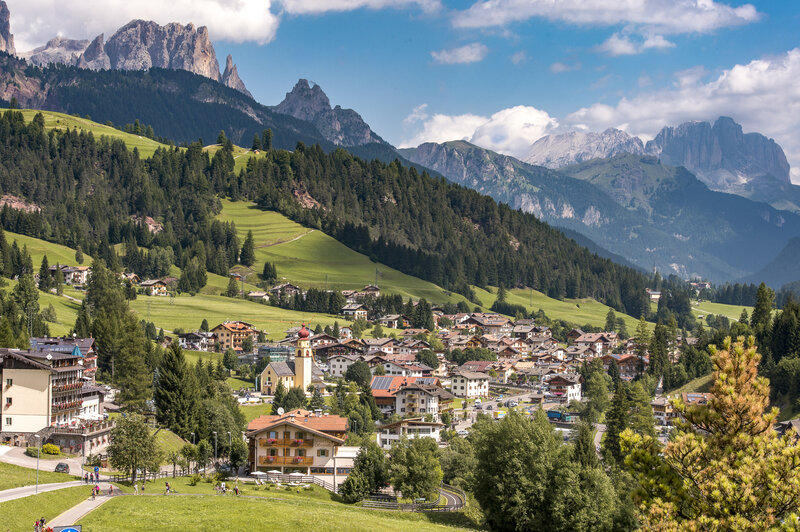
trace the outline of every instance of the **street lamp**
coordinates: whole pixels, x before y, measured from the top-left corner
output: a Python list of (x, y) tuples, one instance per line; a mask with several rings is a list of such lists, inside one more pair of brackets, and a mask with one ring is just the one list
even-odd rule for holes
[(36, 481), (36, 485), (35, 494), (39, 495), (38, 494), (39, 472), (39, 462), (41, 450), (40, 441), (41, 436), (37, 434), (33, 436), (37, 439), (37, 464)]
[(195, 442), (195, 433), (193, 432), (191, 433), (192, 439), (192, 443), (194, 446)]
[(215, 437), (214, 456), (214, 462), (216, 468), (217, 458), (217, 431), (213, 431), (214, 437)]

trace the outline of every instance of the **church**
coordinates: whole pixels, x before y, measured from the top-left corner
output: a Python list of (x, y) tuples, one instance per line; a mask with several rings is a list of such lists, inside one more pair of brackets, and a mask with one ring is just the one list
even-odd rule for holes
[(260, 375), (260, 390), (262, 394), (273, 395), (280, 381), (287, 390), (294, 387), (300, 387), (307, 393), (308, 385), (314, 382), (322, 383), (322, 373), (317, 366), (314, 360), (314, 355), (309, 340), (310, 332), (304, 324), (298, 334), (296, 353), (294, 360), (283, 362), (270, 362)]

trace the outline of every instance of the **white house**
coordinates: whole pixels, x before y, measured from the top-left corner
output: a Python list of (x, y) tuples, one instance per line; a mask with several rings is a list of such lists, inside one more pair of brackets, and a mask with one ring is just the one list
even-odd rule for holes
[(454, 396), (465, 398), (488, 397), (489, 393), (489, 376), (483, 373), (476, 372), (465, 370), (460, 370), (452, 376), (451, 383), (451, 392)]
[(394, 442), (399, 440), (404, 437), (408, 439), (413, 439), (427, 437), (433, 438), (438, 443), (441, 429), (444, 425), (438, 422), (427, 422), (420, 418), (414, 419), (406, 419), (380, 427), (377, 437), (378, 444), (385, 450), (389, 450)]

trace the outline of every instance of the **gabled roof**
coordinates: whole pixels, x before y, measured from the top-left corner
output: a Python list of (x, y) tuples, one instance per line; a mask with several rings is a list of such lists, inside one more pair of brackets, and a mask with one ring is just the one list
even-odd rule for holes
[(466, 370), (458, 369), (454, 374), (471, 380), (482, 379), (489, 379), (488, 375), (478, 372)]
[(347, 418), (334, 415), (316, 415), (312, 412), (300, 409), (296, 409), (281, 415), (264, 415), (255, 419), (248, 424), (248, 436), (254, 436), (259, 433), (283, 425), (289, 425), (310, 433), (330, 439), (337, 443), (343, 443), (344, 439), (333, 436), (328, 432), (345, 433), (347, 429)]

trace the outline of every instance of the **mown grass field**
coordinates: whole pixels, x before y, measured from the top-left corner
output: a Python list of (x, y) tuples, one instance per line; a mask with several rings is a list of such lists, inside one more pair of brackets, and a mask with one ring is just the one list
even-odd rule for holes
[(240, 405), (239, 408), (243, 413), (248, 423), (254, 419), (262, 415), (267, 415), (271, 414), (271, 409), (272, 405), (267, 403), (260, 403), (262, 404), (246, 405)]
[[(52, 304), (56, 312), (56, 322), (48, 323), (51, 335), (63, 335), (68, 333), (70, 329), (74, 326), (80, 304), (65, 297), (39, 291), (39, 304), (41, 309), (45, 309), (47, 306)], [(3, 279), (6, 283), (4, 290), (12, 291), (17, 284), (16, 280)]]
[(441, 522), (451, 522), (455, 516), (444, 514), (425, 514), (372, 511), (353, 506), (299, 498), (291, 499), (263, 499), (228, 496), (126, 496), (114, 498), (78, 521), (86, 532), (113, 530), (138, 531), (151, 531), (156, 522), (158, 530), (184, 530), (192, 528), (206, 530), (247, 531), (257, 529), (284, 530), (345, 531), (370, 531), (379, 530), (388, 532), (414, 530), (420, 532), (466, 529), (436, 523)]
[(178, 435), (167, 429), (158, 429), (155, 435), (156, 437), (156, 442), (159, 448), (164, 454), (164, 464), (170, 463), (166, 456), (171, 452), (179, 452), (181, 449), (187, 442)]
[[(6, 240), (10, 246), (16, 240), (19, 247), (27, 246), (28, 251), (31, 255), (34, 267), (38, 273), (43, 256), (47, 254), (48, 262), (51, 266), (57, 263), (63, 265), (78, 266), (77, 261), (75, 259), (75, 250), (66, 246), (31, 237), (24, 235), (6, 231), (5, 236)], [(83, 265), (91, 265), (92, 258), (84, 253), (84, 258)]]
[[(609, 307), (592, 299), (567, 299), (560, 301), (549, 297), (540, 292), (522, 289), (513, 289), (508, 291), (507, 299), (509, 303), (522, 305), (530, 311), (535, 312), (541, 308), (550, 319), (561, 319), (579, 326), (587, 324), (598, 327), (604, 327)], [(477, 296), (485, 307), (490, 307), (496, 299), (496, 287), (492, 293), (477, 287), (473, 287)], [(629, 333), (633, 334), (639, 321), (631, 316), (615, 311), (616, 316), (624, 319)]]
[(218, 219), (234, 222), (241, 241), (245, 238), (248, 230), (253, 230), (256, 249), (256, 262), (251, 269), (254, 273), (262, 273), (264, 262), (273, 262), (277, 267), (279, 277), (307, 288), (311, 287), (337, 289), (360, 289), (375, 282), (376, 268), (380, 272), (378, 283), (384, 292), (401, 294), (405, 297), (423, 298), (436, 303), (466, 301), (462, 296), (448, 292), (434, 284), (405, 274), (381, 264), (370, 261), (367, 257), (348, 248), (331, 237), (317, 230), (312, 231), (275, 212), (259, 210), (253, 203), (223, 201), (223, 209)]
[(141, 158), (151, 157), (158, 147), (165, 147), (167, 146), (145, 137), (123, 132), (113, 127), (99, 124), (88, 119), (50, 111), (25, 110), (21, 111), (27, 123), (32, 120), (35, 115), (41, 111), (44, 116), (46, 130), (55, 129), (63, 130), (76, 128), (83, 131), (90, 132), (96, 137), (106, 137), (123, 140), (129, 149), (138, 149)]
[(713, 384), (713, 374), (709, 374), (702, 377), (699, 377), (690, 381), (679, 388), (666, 393), (671, 397), (677, 396), (685, 393), (702, 393), (709, 392)]
[(11, 531), (23, 531), (32, 530), (34, 522), (43, 516), (48, 522), (65, 511), (87, 499), (90, 495), (90, 486), (78, 486), (42, 493), (6, 502), (0, 503), (0, 528)]
[(732, 305), (718, 303), (714, 303), (709, 301), (703, 301), (698, 304), (693, 300), (692, 305), (693, 313), (696, 317), (701, 315), (706, 316), (713, 314), (714, 315), (723, 315), (734, 321), (738, 320), (743, 310), (747, 310), (748, 316), (752, 314), (753, 307)]
[[(0, 491), (23, 486), (35, 485), (36, 481), (36, 470), (33, 469), (0, 462)], [(78, 477), (68, 474), (45, 471), (40, 466), (39, 475), (39, 484), (66, 482), (77, 480)], [(51, 463), (48, 467), (53, 467)], [(48, 466), (47, 462), (44, 466)]]

